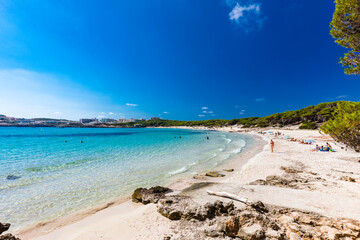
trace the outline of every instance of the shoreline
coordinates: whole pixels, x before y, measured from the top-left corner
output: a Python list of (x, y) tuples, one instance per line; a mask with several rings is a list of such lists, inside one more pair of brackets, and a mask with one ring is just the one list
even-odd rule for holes
[[(124, 205), (132, 206), (131, 199), (131, 194), (121, 197), (114, 201), (110, 201), (100, 205), (93, 206), (89, 208), (80, 210), (72, 214), (66, 215), (49, 221), (39, 222), (32, 226), (21, 229), (12, 233), (24, 240), (29, 239), (36, 239), (59, 229), (63, 228), (81, 221), (94, 215), (95, 214), (105, 210)], [(224, 162), (216, 166), (211, 167), (207, 169), (202, 169), (195, 175), (203, 175), (208, 171), (221, 171), (224, 169), (234, 168), (239, 169), (251, 158), (260, 152), (261, 152), (265, 144), (262, 138), (258, 136), (251, 136), (254, 142), (252, 146), (248, 146), (248, 144), (235, 156), (231, 159)], [(176, 192), (179, 192), (190, 186), (196, 182), (201, 181), (201, 179), (193, 179), (194, 175), (190, 175), (185, 173), (181, 173), (183, 176), (168, 183), (164, 186), (171, 188)], [(201, 130), (229, 132), (229, 131), (218, 129), (212, 129), (188, 127), (165, 127), (171, 129)], [(233, 173), (229, 173), (227, 172), (225, 177), (214, 179), (214, 182), (229, 179)], [(261, 146), (256, 145), (260, 143)], [(158, 128), (164, 128), (163, 126)], [(240, 132), (238, 133), (246, 135)], [(136, 210), (135, 206), (133, 210)]]
[[(217, 191), (225, 191), (255, 201), (260, 201), (267, 205), (280, 207), (288, 209), (296, 209), (336, 219), (332, 221), (360, 220), (360, 160), (360, 154), (344, 148), (333, 141), (328, 136), (320, 134), (316, 131), (306, 130), (289, 130), (279, 129), (283, 134), (300, 139), (316, 139), (318, 144), (324, 144), (328, 141), (334, 146), (335, 152), (331, 153), (315, 152), (309, 150), (315, 146), (302, 144), (285, 140), (281, 137), (277, 137), (266, 135), (260, 137), (266, 141), (275, 139), (275, 152), (271, 153), (268, 145), (264, 145), (259, 153), (253, 155), (234, 172), (226, 174), (227, 178), (207, 178), (199, 179), (198, 184), (190, 184), (195, 181), (186, 181), (170, 186), (175, 190), (174, 194), (179, 194), (190, 198), (195, 202), (202, 205), (219, 200), (225, 202), (230, 202), (230, 200), (215, 196), (211, 196), (206, 193), (207, 189)], [(124, 203), (109, 207), (72, 224), (61, 227), (40, 236), (20, 235), (23, 239), (40, 240), (60, 240), (65, 239), (69, 240), (124, 239), (162, 239), (170, 233), (174, 236), (186, 234), (191, 235), (187, 228), (179, 226), (179, 222), (170, 220), (157, 212), (157, 204), (144, 205), (127, 201)], [(244, 131), (244, 129), (237, 129), (223, 128), (215, 130), (232, 131)], [(244, 204), (235, 201), (235, 206), (244, 208)], [(329, 235), (328, 230), (336, 231), (326, 226), (324, 232)], [(257, 131), (253, 131), (246, 134), (258, 136)], [(174, 239), (194, 239), (178, 237)], [(188, 187), (184, 189), (186, 182)]]

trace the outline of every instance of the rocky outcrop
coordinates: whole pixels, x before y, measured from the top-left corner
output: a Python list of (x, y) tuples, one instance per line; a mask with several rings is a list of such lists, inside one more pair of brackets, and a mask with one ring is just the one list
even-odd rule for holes
[(301, 189), (313, 189), (316, 182), (323, 182), (326, 180), (322, 179), (324, 178), (307, 176), (308, 177), (302, 177), (296, 174), (287, 174), (283, 176), (272, 175), (268, 176), (265, 180), (261, 179), (259, 179), (248, 184), (251, 185), (265, 185), (282, 187), (286, 188)]
[(195, 174), (193, 177), (193, 179), (201, 180), (205, 180), (205, 176), (200, 174)]
[(293, 168), (282, 166), (279, 168), (287, 173), (301, 173), (304, 171), (300, 170)]
[(0, 240), (20, 240), (20, 239), (16, 237), (11, 234), (7, 233), (9, 234), (1, 235), (1, 234), (9, 229), (11, 225), (8, 223), (2, 224), (4, 223), (0, 223)]
[(4, 232), (8, 230), (9, 229), (11, 225), (8, 223), (3, 223), (5, 224), (1, 223), (0, 224), (0, 235)]
[(146, 188), (137, 188), (132, 195), (132, 201), (135, 202), (139, 202), (145, 204), (153, 203), (157, 203), (160, 199), (164, 198), (166, 193), (171, 192), (171, 191), (169, 188), (158, 186), (154, 187), (152, 187), (148, 189)]
[(9, 174), (6, 178), (6, 180), (15, 180), (21, 178), (20, 176), (10, 175)]
[(201, 205), (194, 202), (190, 197), (180, 196), (171, 196), (161, 199), (158, 203), (158, 212), (164, 216), (172, 220), (179, 220), (177, 224), (177, 229), (172, 235), (171, 239), (209, 239), (213, 238), (220, 239), (244, 239), (246, 240), (269, 239), (360, 239), (360, 222), (348, 219), (336, 219), (325, 217), (315, 213), (308, 212), (292, 209), (273, 206), (266, 206), (260, 202), (256, 204), (239, 209), (234, 206), (233, 202), (225, 203), (218, 201)]
[(248, 185), (266, 185), (284, 187), (298, 189), (299, 187), (299, 183), (308, 183), (308, 180), (306, 179), (297, 178), (289, 177), (282, 177), (274, 175), (273, 175), (266, 177), (266, 180), (260, 179), (252, 182)]
[(6, 235), (1, 235), (0, 238), (0, 240), (20, 240), (20, 239), (16, 237), (11, 234), (4, 234)]
[(227, 215), (235, 209), (233, 202), (227, 204), (223, 204), (220, 200), (213, 203), (208, 203), (204, 205), (200, 205), (194, 202), (190, 197), (184, 196), (179, 196), (169, 196), (159, 201), (157, 207), (159, 213), (164, 216), (172, 220), (181, 220), (179, 219), (188, 220), (194, 219), (196, 220), (203, 221), (207, 219), (211, 219), (216, 216), (220, 216)]
[(237, 237), (243, 239), (279, 239), (283, 239), (286, 233), (281, 227), (279, 223), (275, 220), (268, 214), (262, 213), (257, 211), (250, 207), (247, 207), (241, 211), (239, 210), (237, 211), (227, 219), (223, 221), (220, 230), (225, 233), (225, 235), (232, 237)]
[(344, 176), (339, 179), (341, 180), (351, 182), (355, 182), (357, 181), (353, 178), (348, 176)]
[(205, 174), (205, 176), (212, 177), (223, 177), (226, 175), (217, 172), (215, 171), (211, 171), (213, 172), (209, 172)]

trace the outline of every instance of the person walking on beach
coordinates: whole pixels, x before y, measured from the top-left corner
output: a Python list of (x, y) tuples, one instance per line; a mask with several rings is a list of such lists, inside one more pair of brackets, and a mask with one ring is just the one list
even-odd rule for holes
[(273, 152), (274, 146), (274, 141), (272, 139), (270, 142), (271, 152)]

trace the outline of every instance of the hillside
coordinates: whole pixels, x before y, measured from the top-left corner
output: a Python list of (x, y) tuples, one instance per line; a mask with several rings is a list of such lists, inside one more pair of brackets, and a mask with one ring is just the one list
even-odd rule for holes
[(302, 124), (300, 128), (307, 129), (314, 129), (323, 123), (334, 117), (336, 113), (335, 111), (339, 103), (348, 104), (355, 102), (341, 101), (322, 103), (315, 106), (310, 106), (294, 111), (288, 111), (281, 113), (277, 113), (263, 117), (253, 117), (229, 120), (217, 119), (198, 121), (188, 121), (166, 120), (162, 119), (154, 120), (142, 121), (135, 123), (126, 123), (116, 124), (117, 126), (132, 127), (136, 126), (141, 127), (158, 127), (181, 126), (205, 126), (207, 127), (239, 125), (243, 127), (263, 127), (274, 126), (281, 127), (291, 125)]

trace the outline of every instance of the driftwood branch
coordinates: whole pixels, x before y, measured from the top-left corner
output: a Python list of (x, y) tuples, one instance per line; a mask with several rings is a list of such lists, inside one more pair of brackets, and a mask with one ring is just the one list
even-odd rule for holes
[(207, 189), (207, 193), (210, 195), (213, 195), (223, 197), (232, 199), (243, 203), (247, 205), (251, 205), (255, 202), (253, 202), (245, 198), (242, 198), (236, 195), (230, 193), (224, 192), (215, 192), (208, 190)]

